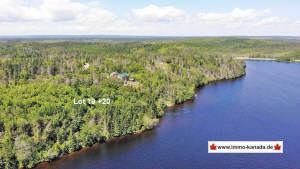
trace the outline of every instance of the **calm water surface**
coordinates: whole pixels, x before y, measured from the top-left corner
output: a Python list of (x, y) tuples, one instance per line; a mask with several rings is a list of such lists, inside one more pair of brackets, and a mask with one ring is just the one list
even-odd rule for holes
[[(209, 85), (200, 90), (195, 100), (176, 107), (169, 110), (157, 128), (152, 131), (147, 132), (139, 136), (132, 136), (116, 141), (96, 146), (87, 151), (79, 153), (65, 159), (54, 162), (49, 165), (37, 167), (39, 168), (72, 169), (254, 169), (258, 168), (263, 169), (300, 169), (300, 63), (286, 63), (255, 61), (249, 61), (247, 64), (247, 75), (241, 79)], [(207, 154), (207, 145), (209, 140), (241, 141), (246, 140), (260, 141), (264, 140), (269, 141), (280, 140), (284, 140), (284, 154)]]

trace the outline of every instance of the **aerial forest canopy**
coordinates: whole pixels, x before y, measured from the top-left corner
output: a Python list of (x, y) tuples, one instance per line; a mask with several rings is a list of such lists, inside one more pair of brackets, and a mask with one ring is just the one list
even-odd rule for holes
[[(270, 56), (277, 55), (296, 58), (299, 47), (297, 43), (292, 43), (276, 41), (230, 38), (207, 38), (205, 39), (143, 41), (137, 42), (116, 41), (108, 42), (71, 40), (21, 40), (0, 42), (0, 168), (31, 168), (40, 162), (49, 161), (64, 155), (99, 142), (104, 142), (113, 137), (136, 133), (155, 127), (167, 107), (191, 99), (195, 96), (195, 89), (208, 83), (214, 81), (239, 77), (245, 74), (245, 63), (234, 58), (238, 56)], [(74, 104), (74, 99), (90, 99), (88, 98), (100, 99), (105, 98), (111, 100), (106, 104)]]

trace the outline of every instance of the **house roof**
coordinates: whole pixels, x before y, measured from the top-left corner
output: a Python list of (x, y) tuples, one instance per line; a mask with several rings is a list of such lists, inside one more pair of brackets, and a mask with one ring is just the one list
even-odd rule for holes
[(113, 76), (111, 75), (116, 75), (120, 74), (116, 72), (113, 72), (109, 75)]
[(121, 73), (120, 76), (121, 77), (129, 76), (129, 74), (125, 73)]
[(90, 63), (85, 63), (84, 68), (87, 69), (88, 69), (90, 65), (88, 64)]

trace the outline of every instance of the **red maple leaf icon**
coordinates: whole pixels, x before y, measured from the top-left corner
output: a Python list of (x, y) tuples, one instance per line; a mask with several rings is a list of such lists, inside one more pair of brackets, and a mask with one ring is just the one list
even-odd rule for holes
[(280, 150), (281, 148), (282, 147), (278, 144), (275, 145), (275, 150)]
[(214, 144), (210, 145), (210, 150), (216, 150), (216, 146), (217, 145)]

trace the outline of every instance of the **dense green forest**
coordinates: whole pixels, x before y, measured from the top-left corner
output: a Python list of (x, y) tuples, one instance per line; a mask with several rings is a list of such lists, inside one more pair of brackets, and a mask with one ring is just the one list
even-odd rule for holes
[(187, 45), (191, 45), (200, 48), (204, 53), (208, 54), (212, 54), (224, 56), (242, 57), (257, 58), (266, 58), (273, 59), (279, 61), (288, 61), (286, 62), (300, 61), (300, 40), (288, 40), (283, 38), (279, 40), (255, 39), (228, 38), (204, 38), (202, 39), (186, 40), (183, 42)]
[[(113, 137), (140, 132), (156, 126), (166, 107), (192, 99), (195, 95), (195, 89), (208, 83), (214, 81), (239, 77), (245, 74), (245, 63), (234, 58), (238, 56), (253, 56), (258, 55), (269, 56), (282, 53), (282, 57), (293, 57), (297, 55), (298, 44), (276, 41), (230, 38), (205, 38), (201, 39), (138, 41), (107, 42), (72, 40), (30, 40), (6, 41), (0, 43), (0, 168), (30, 168), (41, 162), (48, 161), (99, 142), (104, 142)], [(110, 99), (109, 104), (100, 103), (92, 104), (74, 104), (74, 99)], [(110, 76), (112, 72), (124, 73), (129, 75), (131, 80)]]

